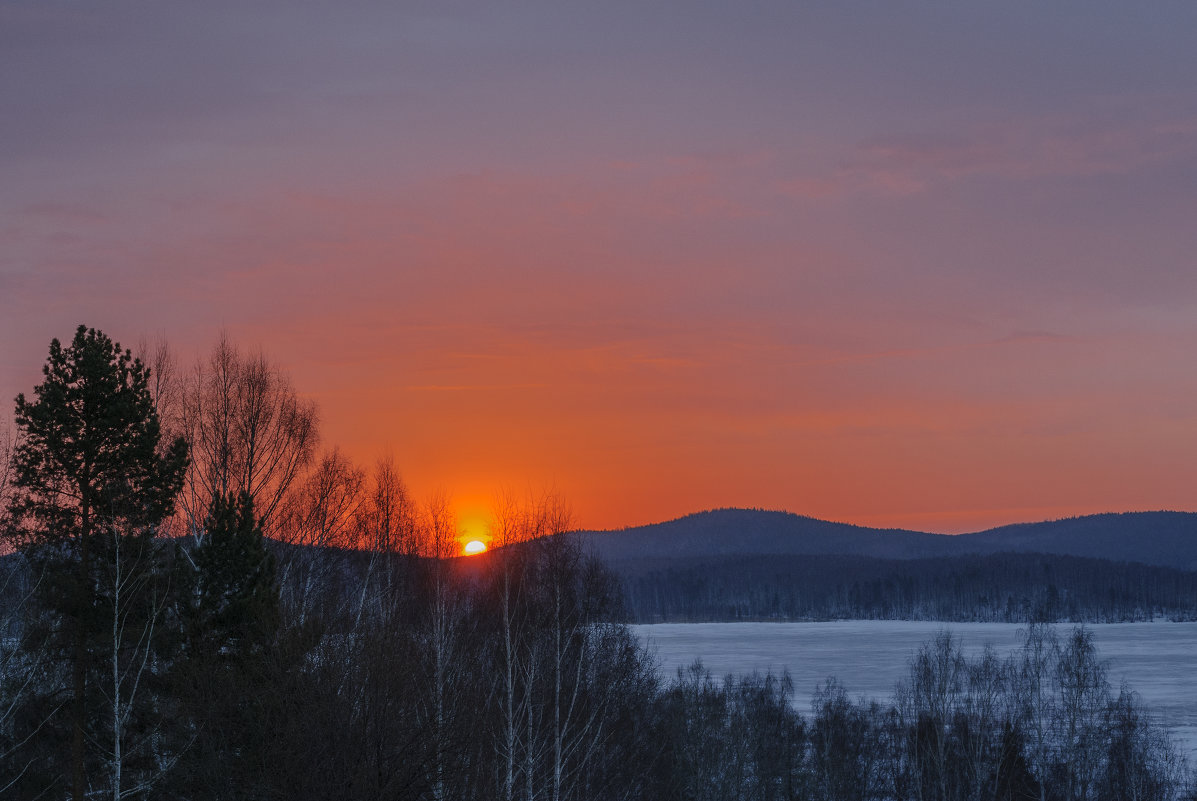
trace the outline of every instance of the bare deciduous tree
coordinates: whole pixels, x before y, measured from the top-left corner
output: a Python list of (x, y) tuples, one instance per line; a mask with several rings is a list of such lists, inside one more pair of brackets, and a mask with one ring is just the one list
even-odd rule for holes
[[(1027, 756), (1038, 777), (1047, 775), (1053, 761), (1053, 745), (1051, 729), (1055, 700), (1050, 683), (1051, 669), (1058, 657), (1059, 645), (1054, 630), (1048, 625), (1036, 623), (1031, 625), (1021, 635), (1023, 641), (1013, 675), (1013, 692), (1019, 724), (1027, 739)], [(1041, 799), (1046, 799), (1047, 787), (1041, 787)]]
[(161, 570), (157, 569), (153, 532), (132, 536), (111, 525), (105, 543), (108, 559), (101, 577), (107, 629), (105, 681), (97, 681), (97, 688), (104, 701), (110, 725), (107, 740), (97, 743), (103, 754), (112, 801), (143, 796), (174, 762), (174, 756), (157, 750), (163, 723), (156, 715), (146, 715), (148, 688), (156, 667), (156, 651), (165, 601), (159, 582)]
[(318, 549), (356, 547), (357, 521), (364, 501), (365, 473), (335, 447), (323, 456), (307, 478), (289, 492), (277, 515), (275, 536), (292, 547), (283, 552), (280, 562), (279, 585), (284, 602), (291, 606), (301, 624), (306, 621), (318, 599), (326, 596), (320, 591), (334, 588), (329, 579), (334, 561)]
[(949, 632), (941, 631), (931, 643), (924, 644), (912, 660), (909, 681), (899, 685), (897, 693), (904, 723), (910, 732), (911, 763), (920, 797), (949, 798), (954, 754), (947, 733), (948, 727), (961, 703), (967, 688), (967, 665), (958, 645)]
[[(13, 724), (23, 705), (37, 690), (38, 683), (45, 681), (48, 671), (48, 650), (45, 644), (31, 642), (24, 617), (32, 604), (40, 577), (23, 552), (6, 554), (0, 561), (0, 764), (7, 766), (0, 773), (0, 797), (4, 797), (21, 778), (34, 760), (20, 757), (17, 753), (40, 732), (41, 726), (34, 724), (26, 734), (18, 735)], [(61, 707), (60, 703), (49, 707), (42, 717), (43, 723), (54, 716)]]
[(358, 522), (365, 501), (366, 474), (336, 447), (323, 455), (315, 467), (302, 483), (296, 486), (286, 499), (279, 514), (277, 538), (289, 544), (320, 547), (348, 548), (357, 546)]
[(8, 513), (13, 471), (13, 458), (15, 447), (15, 435), (7, 423), (0, 423), (0, 525), (3, 525)]
[(230, 496), (248, 492), (265, 529), (270, 533), (273, 520), (289, 489), (311, 461), (318, 438), (318, 416), (314, 402), (300, 398), (286, 373), (261, 352), (245, 355), (223, 333), (206, 361), (201, 361), (181, 383), (178, 418), (193, 455), (182, 500), (189, 530), (197, 539), (202, 538), (202, 522), (215, 492)]
[(358, 514), (359, 546), (381, 553), (396, 553), (410, 556), (415, 554), (417, 548), (416, 527), (416, 510), (409, 491), (392, 457), (387, 456), (376, 463), (370, 487)]
[(355, 517), (357, 547), (364, 548), (369, 555), (356, 610), (354, 628), (361, 626), (371, 593), (375, 597), (374, 616), (383, 619), (385, 609), (397, 600), (398, 583), (418, 547), (416, 510), (409, 491), (390, 456), (377, 461), (370, 486), (358, 507)]
[(426, 716), (430, 724), (431, 756), (428, 779), (433, 800), (442, 801), (449, 796), (450, 763), (453, 738), (460, 711), (454, 693), (468, 667), (462, 662), (461, 645), (466, 616), (463, 601), (451, 579), (449, 562), (457, 553), (458, 526), (445, 497), (439, 494), (429, 500), (425, 515), (422, 550), (431, 570), (430, 605), (425, 642), (429, 666)]
[(539, 538), (564, 532), (568, 528), (569, 514), (560, 498), (549, 492), (537, 497), (530, 495), (521, 501), (513, 492), (508, 492), (498, 499), (491, 524), (491, 542), (494, 570), (492, 577), (496, 584), (500, 617), (499, 646), (500, 670), (497, 675), (501, 700), (501, 726), (497, 748), (503, 762), (502, 797), (506, 801), (514, 799), (517, 768), (522, 762), (529, 782), (535, 771), (527, 763), (535, 761), (535, 738), (528, 732), (521, 743), (522, 723), (532, 719), (530, 686), (520, 687), (521, 681), (530, 682), (535, 675), (535, 644), (530, 630), (526, 606), (529, 557), (528, 544)]
[(1082, 627), (1076, 627), (1060, 649), (1053, 676), (1057, 697), (1053, 725), (1057, 749), (1056, 768), (1052, 777), (1053, 783), (1059, 783), (1067, 798), (1088, 798), (1097, 780), (1104, 753), (1102, 716), (1111, 700), (1106, 665), (1098, 659), (1092, 632)]
[(148, 388), (154, 403), (164, 435), (168, 439), (182, 434), (182, 421), (180, 417), (182, 410), (183, 377), (179, 372), (177, 360), (165, 337), (160, 335), (152, 341), (144, 337), (139, 342), (136, 351), (137, 355), (150, 371)]

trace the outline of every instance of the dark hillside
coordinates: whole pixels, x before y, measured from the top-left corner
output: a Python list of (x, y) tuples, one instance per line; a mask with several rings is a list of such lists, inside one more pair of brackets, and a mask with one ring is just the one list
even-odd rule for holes
[(897, 529), (876, 529), (819, 520), (784, 512), (736, 509), (723, 509), (698, 513), (668, 522), (621, 530), (584, 533), (592, 550), (608, 562), (648, 559), (773, 554), (808, 555), (855, 555), (886, 559), (909, 559), (1007, 552), (1032, 552), (1141, 563), (1197, 571), (1197, 512), (1147, 512), (1093, 515), (1062, 520), (1006, 526), (972, 534), (944, 535)]
[(1158, 619), (1197, 620), (1197, 573), (1159, 567), (1057, 555), (1004, 553), (903, 560), (834, 555), (761, 555), (618, 561), (609, 564), (621, 576), (629, 617), (637, 623), (752, 620), (901, 619), (996, 622), (1068, 621), (1077, 622), (1116, 622)]
[(741, 509), (720, 509), (696, 513), (672, 521), (615, 531), (585, 532), (596, 553), (608, 560), (684, 556), (710, 556), (730, 554), (857, 554), (888, 558), (910, 558), (939, 554), (943, 548), (944, 536), (898, 529), (882, 530), (820, 520), (785, 512)]
[(1036, 523), (1005, 526), (974, 534), (959, 535), (960, 547), (977, 552), (1014, 551), (1036, 551), (1045, 553), (1066, 554), (1173, 567), (1184, 570), (1197, 570), (1197, 513), (1167, 511), (1094, 515)]

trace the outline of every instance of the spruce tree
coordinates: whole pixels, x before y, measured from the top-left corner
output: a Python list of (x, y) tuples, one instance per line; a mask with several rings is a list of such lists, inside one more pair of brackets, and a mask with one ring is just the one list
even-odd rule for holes
[(194, 553), (197, 585), (191, 622), (193, 634), (192, 647), (202, 649), (203, 653), (196, 656), (231, 666), (260, 654), (269, 643), (278, 620), (278, 595), (274, 580), (274, 561), (266, 547), (262, 530), (255, 516), (251, 496), (243, 491), (236, 499), (218, 494), (213, 499), (205, 525), (207, 536)]
[(210, 799), (252, 799), (267, 796), (264, 785), (271, 739), (271, 707), (278, 693), (279, 668), (275, 650), (279, 619), (279, 604), (272, 560), (250, 494), (242, 492), (235, 499), (219, 493), (212, 499), (204, 526), (206, 533), (202, 543), (191, 552), (194, 570), (190, 571), (185, 630), (184, 658), (176, 663), (176, 687), (191, 734), (191, 742), (178, 765), (172, 782), (180, 798), (198, 794)]
[[(141, 638), (154, 630), (142, 601), (152, 601), (153, 535), (180, 492), (188, 460), (186, 444), (181, 438), (165, 445), (148, 383), (149, 369), (101, 332), (80, 325), (69, 348), (54, 340), (32, 401), (21, 394), (16, 399), (15, 420), (21, 436), (14, 455), (14, 529), (6, 536), (44, 568), (40, 594), (46, 649), (57, 657), (61, 687), (46, 686), (46, 693), (63, 697), (46, 701), (44, 709), (65, 709), (69, 732), (52, 721), (30, 721), (39, 733), (29, 743), (51, 753), (44, 778), (77, 801), (102, 782), (98, 774), (121, 770), (120, 728), (113, 723), (118, 743), (102, 745), (106, 722), (99, 720), (107, 688), (98, 686), (107, 666), (120, 663), (120, 649), (150, 647)], [(112, 702), (119, 713), (133, 696), (119, 693)], [(131, 641), (122, 625), (146, 623)], [(55, 728), (62, 737), (52, 745)]]

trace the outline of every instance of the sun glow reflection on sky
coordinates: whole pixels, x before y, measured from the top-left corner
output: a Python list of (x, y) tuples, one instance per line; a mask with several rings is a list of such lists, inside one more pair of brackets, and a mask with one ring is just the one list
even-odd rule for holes
[(50, 342), (85, 322), (129, 345), (164, 333), (188, 365), (226, 328), (237, 342), (266, 349), (321, 406), (324, 438), (365, 464), (390, 451), (418, 496), (447, 487), (468, 538), (483, 538), (493, 498), (503, 486), (551, 486), (569, 501), (580, 528), (621, 527), (723, 506), (778, 508), (846, 522), (951, 531), (1098, 511), (1197, 508), (1197, 372), (1191, 368), (1197, 345), (1197, 93), (1196, 3), (1158, 3), (1152, 10), (1074, 1), (1038, 8), (933, 2), (910, 8), (778, 3), (736, 4), (457, 4), (452, 8), (346, 3), (148, 6), (119, 0), (101, 7), (14, 3), (0, 13), (0, 221), (0, 398), (32, 389)]

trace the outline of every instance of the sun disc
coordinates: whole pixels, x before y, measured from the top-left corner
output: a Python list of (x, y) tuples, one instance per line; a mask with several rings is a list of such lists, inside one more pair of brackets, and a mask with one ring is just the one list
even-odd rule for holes
[(479, 540), (473, 540), (465, 544), (464, 549), (464, 553), (468, 555), (478, 554), (486, 551), (487, 547), (485, 543)]

